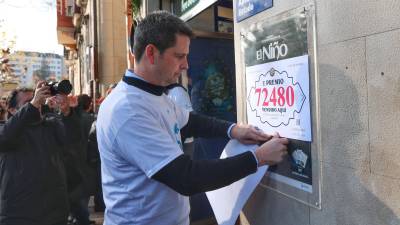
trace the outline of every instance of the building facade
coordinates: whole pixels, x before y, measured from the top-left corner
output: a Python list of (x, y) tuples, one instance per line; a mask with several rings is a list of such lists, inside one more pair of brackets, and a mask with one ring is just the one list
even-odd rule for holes
[[(167, 0), (155, 1), (143, 0), (140, 6), (140, 16), (159, 9), (178, 12), (180, 7), (184, 11), (199, 5), (207, 5), (189, 16), (185, 11), (181, 16), (194, 28), (197, 38), (192, 41), (191, 50), (193, 58), (189, 59), (190, 68), (181, 81), (189, 90), (194, 101), (199, 100), (195, 96), (209, 96), (210, 100), (193, 102), (195, 110), (226, 118), (233, 116), (237, 122), (248, 122), (246, 78), (246, 68), (243, 39), (244, 32), (253, 28), (262, 30), (262, 23), (281, 19), (292, 12), (313, 10), (312, 33), (308, 48), (310, 52), (310, 97), (312, 141), (311, 152), (319, 153), (311, 161), (316, 166), (313, 172), (313, 194), (305, 193), (300, 190), (285, 193), (279, 186), (272, 187), (264, 184), (268, 183), (268, 175), (257, 187), (245, 206), (240, 218), (242, 224), (263, 225), (363, 225), (400, 224), (400, 194), (397, 190), (400, 185), (400, 173), (398, 160), (400, 105), (399, 95), (400, 69), (398, 62), (400, 55), (400, 1), (390, 0), (361, 2), (356, 1), (312, 0), (288, 0), (274, 1), (272, 6), (240, 20), (236, 18), (254, 9), (249, 5), (258, 1), (230, 1), (234, 8), (224, 7), (225, 1), (173, 1)], [(119, 80), (127, 67), (128, 40), (127, 36), (131, 21), (129, 11), (131, 1), (97, 1), (95, 21), (97, 40), (94, 44), (95, 59), (97, 71), (93, 76), (101, 94), (106, 86)], [(75, 60), (91, 51), (76, 47), (71, 52), (81, 52), (71, 54)], [(216, 51), (215, 55), (205, 55), (204, 49)], [(233, 65), (233, 73), (228, 66), (218, 67), (223, 64)], [(224, 44), (229, 41), (233, 42), (231, 49)], [(233, 105), (227, 96), (235, 96)], [(228, 94), (230, 88), (234, 88), (234, 94)], [(214, 66), (207, 57), (218, 63)], [(223, 54), (227, 58), (218, 58), (218, 54)], [(79, 71), (85, 66), (81, 64)]]
[(58, 80), (66, 78), (66, 74), (63, 57), (59, 55), (50, 53), (45, 53), (27, 52), (17, 51), (10, 55), (8, 64), (12, 70), (13, 74), (18, 80), (20, 86), (29, 86), (33, 87), (38, 80)]
[[(59, 0), (56, 5), (61, 9), (57, 16), (59, 22), (57, 28), (59, 32), (59, 43), (65, 45), (65, 52), (66, 64), (68, 68), (69, 78), (74, 86), (74, 94), (89, 94), (94, 100), (104, 95), (109, 85), (118, 82), (121, 78), (127, 66), (128, 45), (127, 40), (127, 23), (130, 11), (128, 5), (131, 1), (119, 0), (110, 1), (90, 0), (76, 0), (72, 1)], [(70, 3), (73, 7), (73, 11), (72, 15), (68, 14), (68, 7), (61, 7)]]

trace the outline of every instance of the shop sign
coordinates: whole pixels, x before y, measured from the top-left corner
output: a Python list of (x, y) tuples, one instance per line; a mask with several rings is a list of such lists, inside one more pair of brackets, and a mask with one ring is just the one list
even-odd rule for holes
[(273, 4), (272, 0), (237, 0), (236, 3), (236, 18), (237, 22), (239, 22), (260, 12), (272, 7), (274, 5)]
[(173, 13), (181, 18), (182, 20), (187, 21), (189, 20), (210, 6), (216, 2), (218, 0), (174, 0), (173, 3)]

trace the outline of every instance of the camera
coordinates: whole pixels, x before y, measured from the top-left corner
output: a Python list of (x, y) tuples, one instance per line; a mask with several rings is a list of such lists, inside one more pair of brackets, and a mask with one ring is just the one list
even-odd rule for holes
[(46, 85), (50, 87), (50, 92), (52, 96), (57, 95), (55, 94), (60, 94), (69, 95), (71, 92), (73, 87), (69, 80), (63, 80), (59, 82), (52, 81), (47, 83)]

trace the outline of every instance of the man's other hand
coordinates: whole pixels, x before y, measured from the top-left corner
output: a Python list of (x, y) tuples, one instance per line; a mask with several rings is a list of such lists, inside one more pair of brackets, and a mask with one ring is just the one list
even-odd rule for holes
[(70, 109), (69, 99), (67, 95), (61, 94), (57, 94), (56, 96), (56, 100), (58, 105), (61, 112), (64, 116), (68, 116), (69, 115), (71, 110)]
[(289, 142), (287, 138), (282, 138), (277, 135), (278, 136), (275, 136), (270, 140), (266, 142), (257, 149), (256, 148), (255, 154), (258, 161), (258, 165), (260, 166), (267, 165), (274, 165), (282, 161), (285, 155), (287, 155), (287, 145)]
[(46, 98), (50, 97), (50, 93), (49, 86), (46, 86), (46, 82), (44, 81), (39, 81), (37, 84), (35, 91), (34, 96), (30, 103), (35, 107), (39, 109), (45, 102), (46, 100)]
[(69, 106), (73, 108), (74, 108), (78, 106), (78, 97), (76, 96), (70, 95), (68, 96)]
[(255, 127), (250, 125), (236, 124), (232, 129), (230, 134), (232, 138), (236, 139), (240, 142), (244, 144), (258, 144), (261, 142), (265, 142), (271, 139), (272, 137), (273, 136), (267, 134)]

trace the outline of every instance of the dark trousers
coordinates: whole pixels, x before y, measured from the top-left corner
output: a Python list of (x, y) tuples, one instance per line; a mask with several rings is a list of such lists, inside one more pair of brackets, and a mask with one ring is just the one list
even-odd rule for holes
[(56, 224), (51, 224), (54, 225), (67, 225), (67, 220), (64, 221), (55, 223)]
[(71, 214), (77, 219), (78, 225), (90, 225), (89, 214), (88, 203), (89, 199), (85, 197), (76, 202), (72, 204), (71, 205)]
[(67, 225), (67, 222), (63, 222), (61, 223), (57, 223), (52, 225)]
[(94, 208), (96, 212), (104, 212), (105, 210), (105, 205), (103, 197), (103, 195), (101, 187), (100, 188), (95, 194), (94, 197)]
[(96, 212), (104, 212), (105, 210), (105, 205), (103, 197), (102, 186), (101, 175), (101, 171), (100, 164), (97, 168), (96, 173), (96, 186), (94, 196), (94, 208)]

